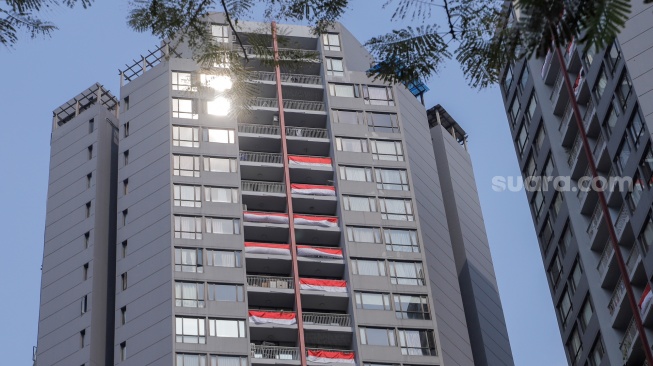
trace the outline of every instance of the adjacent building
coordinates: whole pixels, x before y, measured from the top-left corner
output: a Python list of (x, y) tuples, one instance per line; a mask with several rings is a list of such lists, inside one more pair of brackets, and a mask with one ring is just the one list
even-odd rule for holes
[[(473, 365), (514, 365), (463, 131), (440, 105), (427, 112), (416, 96), (403, 86), (382, 84), (365, 76), (373, 60), (341, 24), (318, 38), (306, 27), (284, 25), (284, 47), (320, 55), (292, 70), (271, 66), (250, 53), (251, 83), (257, 90), (249, 113), (237, 116), (228, 113), (230, 80), (220, 75), (220, 65), (203, 70), (181, 46), (174, 50), (167, 43), (121, 72), (120, 98), (114, 98), (98, 84), (55, 111), (45, 247), (37, 365), (304, 365), (349, 363), (362, 366)], [(214, 13), (212, 31), (216, 41), (231, 47), (233, 35), (222, 16)], [(243, 22), (240, 32), (247, 53), (249, 36), (270, 25)], [(285, 53), (272, 35), (270, 50)]]

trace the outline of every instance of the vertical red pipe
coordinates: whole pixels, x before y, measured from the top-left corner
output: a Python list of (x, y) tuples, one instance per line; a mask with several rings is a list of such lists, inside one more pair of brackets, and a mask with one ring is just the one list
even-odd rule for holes
[(306, 349), (304, 337), (303, 319), (299, 276), (294, 225), (294, 215), (292, 201), (291, 184), (289, 172), (289, 165), (286, 136), (281, 77), (281, 73), (279, 63), (279, 57), (277, 37), (276, 22), (271, 22), (272, 32), (273, 48), (275, 64), (275, 75), (277, 91), (277, 97), (279, 113), (279, 119), (281, 135), (282, 151), (286, 194), (289, 223), (289, 232), (291, 256), (294, 284), (299, 343), (301, 366), (307, 366), (306, 355)]

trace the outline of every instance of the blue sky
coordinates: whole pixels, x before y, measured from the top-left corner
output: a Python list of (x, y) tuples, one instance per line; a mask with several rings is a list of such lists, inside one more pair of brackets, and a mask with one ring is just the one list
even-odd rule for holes
[[(0, 184), (0, 190), (6, 194), (0, 212), (0, 228), (3, 235), (3, 264), (0, 268), (0, 291), (3, 295), (0, 304), (0, 323), (5, 329), (0, 351), (6, 365), (31, 365), (32, 346), (36, 345), (41, 262), (45, 218), (52, 110), (97, 81), (116, 94), (119, 90), (118, 69), (155, 47), (157, 40), (149, 35), (132, 32), (126, 25), (128, 6), (126, 1), (98, 1), (89, 10), (54, 9), (45, 15), (61, 28), (49, 39), (30, 40), (25, 36), (13, 50), (0, 49), (0, 64), (5, 82), (0, 90), (0, 104), (3, 130), (0, 134), (0, 156), (4, 156), (5, 168)], [(426, 106), (442, 104), (469, 134), (469, 149), (472, 159), (516, 366), (566, 366), (562, 344), (530, 214), (524, 192), (494, 192), (490, 181), (493, 176), (520, 176), (499, 89), (493, 88), (479, 92), (468, 87), (456, 63), (450, 61), (440, 73), (427, 82), (431, 90), (426, 96)], [(389, 22), (391, 11), (381, 9), (383, 1), (355, 0), (350, 2), (350, 11), (340, 20), (361, 41), (386, 32), (397, 25)]]

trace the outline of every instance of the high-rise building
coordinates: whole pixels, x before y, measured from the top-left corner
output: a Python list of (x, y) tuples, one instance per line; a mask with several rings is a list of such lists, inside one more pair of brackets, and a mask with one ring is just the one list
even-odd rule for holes
[[(251, 84), (257, 88), (250, 112), (239, 116), (226, 115), (230, 102), (223, 92), (230, 80), (214, 74), (221, 65), (203, 70), (183, 48), (165, 44), (121, 72), (119, 114), (116, 98), (97, 84), (55, 111), (44, 262), (37, 365), (293, 365), (349, 363), (362, 366), (419, 365), (514, 365), (463, 130), (440, 105), (428, 112), (407, 87), (387, 85), (365, 76), (373, 60), (346, 29), (338, 24), (327, 34), (315, 37), (307, 27), (283, 25), (284, 48), (317, 53), (319, 58), (293, 68), (273, 67), (250, 54)], [(212, 14), (214, 40), (231, 48), (232, 34), (221, 14)], [(250, 35), (270, 26), (259, 23), (240, 23), (246, 53)], [(284, 55), (273, 34), (269, 49)]]
[[(564, 67), (553, 52), (540, 59), (522, 60), (505, 68), (501, 88), (523, 177), (561, 177), (556, 186), (562, 187), (568, 177), (566, 188), (556, 189), (551, 182), (525, 192), (529, 201), (564, 345), (570, 365), (642, 365), (646, 357), (626, 292), (625, 277), (630, 281), (648, 340), (653, 334), (653, 318), (648, 293), (653, 272), (653, 256), (647, 254), (653, 241), (652, 200), (652, 169), (651, 132), (653, 128), (653, 70), (650, 62), (653, 58), (653, 26), (649, 18), (653, 7), (633, 0), (631, 16), (622, 32), (607, 49), (597, 51), (572, 42), (562, 49)], [(608, 188), (605, 195), (627, 273), (621, 273), (600, 205), (597, 190), (591, 188), (591, 172), (572, 109), (574, 98), (580, 106), (584, 131), (589, 139), (589, 145), (600, 176), (606, 181), (616, 178), (632, 178), (632, 189)], [(569, 73), (574, 89), (568, 92), (563, 81), (565, 69)]]

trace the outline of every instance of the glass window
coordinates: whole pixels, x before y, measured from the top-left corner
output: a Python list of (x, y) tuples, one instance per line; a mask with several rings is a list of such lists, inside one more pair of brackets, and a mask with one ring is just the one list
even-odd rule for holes
[(399, 342), (401, 349), (403, 355), (433, 356), (437, 355), (433, 330), (411, 330), (399, 329), (398, 334)]
[(411, 285), (425, 285), (423, 266), (422, 262), (406, 262), (388, 261), (390, 275), (392, 284)]
[(201, 273), (203, 272), (203, 268), (202, 249), (194, 248), (175, 248), (175, 271), (186, 272), (196, 272)]
[(533, 93), (530, 98), (528, 102), (526, 117), (528, 122), (530, 123), (535, 113), (535, 111), (537, 107), (537, 101), (535, 95), (535, 93)]
[(567, 220), (567, 224), (565, 226), (563, 233), (560, 238), (559, 243), (559, 248), (562, 255), (564, 256), (564, 255), (569, 247), (573, 236), (573, 234), (568, 222)]
[(172, 90), (188, 91), (192, 91), (192, 80), (191, 73), (187, 72), (173, 71), (172, 74)]
[(512, 84), (513, 78), (513, 74), (512, 65), (510, 65), (506, 68), (505, 77), (504, 75), (503, 85), (504, 89), (507, 93), (510, 88)]
[(593, 313), (593, 309), (589, 298), (586, 298), (582, 306), (578, 317), (581, 328), (584, 331), (589, 323), (592, 317)]
[(234, 188), (218, 187), (205, 187), (205, 200), (208, 202), (236, 203), (238, 203), (238, 189)]
[(201, 221), (201, 217), (185, 216), (174, 216), (174, 237), (184, 239), (202, 239)]
[(528, 138), (527, 125), (523, 124), (522, 124), (517, 135), (516, 144), (517, 142), (518, 151), (520, 155), (522, 155), (528, 142)]
[(395, 105), (393, 97), (392, 86), (377, 86), (363, 85), (363, 94), (366, 104), (377, 105), (382, 105), (393, 106)]
[(546, 135), (544, 125), (542, 122), (541, 124), (537, 131), (535, 139), (535, 147), (536, 151), (540, 151), (544, 142)]
[(197, 109), (197, 105), (196, 101), (192, 99), (178, 98), (172, 98), (172, 108), (173, 112), (172, 117), (176, 118), (198, 119)]
[(204, 307), (204, 283), (184, 282), (175, 282), (175, 300), (176, 306), (185, 307)]
[(637, 148), (639, 146), (640, 138), (645, 132), (644, 124), (642, 123), (642, 119), (639, 113), (639, 109), (636, 107), (627, 128), (628, 128), (629, 134), (634, 146)]
[(646, 150), (639, 164), (639, 172), (641, 173), (643, 181), (649, 186), (653, 185), (653, 153), (650, 145), (646, 147)]
[(226, 143), (233, 144), (235, 141), (235, 134), (234, 130), (223, 129), (203, 128), (203, 137), (204, 141), (212, 142), (217, 143)]
[(382, 243), (381, 238), (381, 233), (380, 228), (376, 227), (365, 227), (347, 226), (347, 235), (348, 241), (352, 242), (363, 243), (375, 243), (377, 244)]
[(228, 25), (224, 24), (212, 24), (211, 27), (211, 31), (212, 35), (216, 42), (221, 43), (230, 43), (230, 30)]
[(340, 179), (344, 180), (353, 181), (368, 182), (372, 182), (372, 171), (370, 167), (339, 166), (340, 175)]
[(575, 292), (582, 277), (582, 267), (580, 263), (578, 258), (572, 267), (571, 273), (569, 277), (569, 290), (572, 295)]
[(174, 206), (189, 207), (201, 207), (201, 186), (181, 185), (175, 184), (173, 187), (173, 198)]
[(608, 137), (610, 137), (614, 128), (616, 125), (620, 114), (617, 105), (616, 99), (613, 98), (613, 100), (606, 115), (604, 123), (605, 130)]
[(591, 47), (587, 48), (584, 54), (584, 58), (586, 69), (590, 68), (595, 58), (596, 52), (597, 54), (595, 46), (592, 45)]
[(544, 198), (544, 196), (541, 190), (537, 190), (534, 194), (533, 198), (531, 202), (531, 205), (535, 214), (536, 218), (539, 218), (540, 213), (543, 206)]
[(428, 298), (426, 295), (402, 295), (394, 294), (394, 305), (396, 317), (399, 319), (419, 319), (426, 320), (431, 319), (429, 307)]
[(211, 301), (239, 302), (244, 302), (244, 290), (242, 285), (222, 284), (211, 284), (211, 282), (208, 286), (208, 300)]
[(621, 54), (619, 46), (616, 40), (615, 40), (610, 47), (610, 49), (606, 53), (605, 57), (608, 64), (613, 74), (615, 72), (617, 65), (621, 57)]
[(604, 92), (607, 85), (607, 76), (605, 72), (604, 67), (601, 67), (601, 70), (600, 70), (598, 79), (593, 89), (594, 94), (596, 101), (600, 101), (601, 98)]
[(390, 294), (386, 293), (382, 293), (360, 292), (356, 291), (355, 294), (356, 308), (360, 309), (373, 310), (391, 310), (390, 298)]
[(204, 157), (204, 170), (212, 172), (237, 172), (237, 163), (236, 159), (225, 158), (211, 157)]
[(549, 218), (548, 216), (544, 224), (539, 236), (541, 241), (541, 245), (543, 249), (543, 252), (547, 250), (550, 242), (553, 235), (553, 229), (550, 216)]
[(548, 270), (548, 274), (552, 287), (556, 288), (559, 282), (560, 276), (562, 272), (562, 263), (560, 254), (557, 250), (555, 254), (554, 254), (552, 262)]
[(579, 361), (582, 349), (581, 337), (579, 333), (578, 328), (574, 328), (569, 339), (566, 344), (569, 355), (569, 359), (572, 361), (572, 365), (576, 365)]
[(383, 260), (372, 260), (356, 259), (352, 259), (352, 266), (353, 274), (359, 275), (380, 276), (386, 276), (385, 263)]
[(335, 123), (354, 124), (361, 124), (364, 122), (363, 111), (341, 110), (335, 110), (334, 108), (332, 115)]
[(377, 189), (390, 190), (396, 190), (409, 191), (409, 188), (406, 170), (392, 169), (388, 169), (376, 168), (375, 173), (377, 185)]
[(240, 251), (214, 250), (206, 249), (207, 263), (208, 266), (224, 267), (233, 268), (242, 268), (242, 256)]
[(186, 354), (176, 353), (176, 362), (175, 366), (206, 366), (206, 356), (197, 354)]
[(600, 334), (599, 334), (596, 341), (593, 346), (592, 351), (591, 349), (589, 357), (590, 366), (599, 366), (601, 363), (603, 356), (605, 352), (603, 343)]
[(624, 174), (624, 170), (631, 154), (631, 147), (629, 142), (627, 138), (624, 138), (617, 152), (615, 162), (617, 166), (618, 170), (620, 174)]
[(222, 218), (216, 218), (206, 217), (206, 232), (216, 234), (240, 234), (240, 219)]
[(640, 243), (646, 252), (650, 247), (653, 242), (653, 220), (650, 212), (646, 220), (643, 228), (638, 238)]
[(571, 312), (572, 308), (571, 298), (567, 288), (565, 288), (561, 297), (561, 299), (557, 306), (557, 311), (560, 318), (562, 324), (565, 325), (567, 321), (568, 317)]
[(392, 229), (384, 228), (384, 236), (387, 250), (398, 252), (419, 252), (420, 250), (416, 231), (407, 229)]
[(559, 214), (560, 208), (562, 205), (563, 199), (563, 195), (561, 192), (557, 192), (554, 197), (553, 203), (551, 207), (551, 211), (553, 218), (551, 219), (555, 220)]
[(343, 59), (339, 58), (325, 57), (325, 62), (327, 69), (327, 75), (330, 76), (344, 76), (344, 68)]
[(199, 156), (178, 155), (173, 155), (173, 174), (177, 176), (200, 177)]
[(198, 318), (176, 317), (176, 342), (181, 343), (206, 344), (205, 324), (205, 320), (202, 318)]
[[(247, 366), (247, 357), (242, 356), (227, 356), (211, 355), (211, 366)], [(197, 365), (200, 366), (202, 365)]]
[(522, 90), (524, 89), (528, 81), (529, 77), (529, 70), (527, 66), (524, 66), (524, 70), (522, 72), (520, 79), (520, 86)]
[(622, 74), (616, 89), (616, 95), (618, 99), (623, 110), (625, 110), (627, 103), (628, 99), (632, 93), (632, 83), (628, 75), (627, 71), (624, 70)]
[(359, 327), (360, 338), (363, 345), (384, 346), (396, 346), (396, 343), (394, 329), (390, 328), (379, 328)]
[(326, 33), (322, 35), (323, 46), (324, 50), (335, 51), (341, 51), (339, 35), (336, 33)]
[(533, 155), (531, 154), (525, 167), (524, 172), (523, 170), (524, 179), (535, 176), (536, 170), (536, 165), (535, 160)]
[(511, 104), (510, 109), (510, 115), (513, 127), (516, 124), (518, 115), (521, 107), (520, 108), (520, 103), (518, 98), (516, 94)]
[(351, 152), (356, 152), (361, 153), (363, 152), (368, 153), (368, 143), (366, 139), (346, 138), (340, 137), (336, 137), (336, 148), (338, 151)]
[(347, 196), (343, 195), (343, 204), (344, 210), (350, 211), (369, 212), (376, 212), (377, 210), (375, 197), (351, 196)]
[(379, 202), (380, 210), (382, 219), (389, 220), (414, 221), (414, 216), (412, 208), (412, 199), (400, 199), (386, 198), (380, 197)]
[(331, 96), (341, 97), (356, 98), (360, 97), (357, 85), (351, 84), (343, 84), (329, 83), (329, 90)]
[(367, 121), (369, 131), (388, 133), (399, 133), (399, 127), (398, 118), (396, 114), (384, 113), (378, 113), (370, 112), (369, 111)]
[(377, 160), (386, 161), (404, 161), (404, 157), (402, 145), (401, 141), (381, 140), (370, 140), (371, 150), (373, 155), (373, 159)]
[(199, 127), (173, 126), (173, 146), (190, 147), (199, 147)]
[(209, 319), (209, 335), (216, 337), (242, 338), (246, 338), (245, 324), (244, 320), (213, 319)]
[(629, 208), (632, 214), (634, 213), (641, 198), (644, 188), (643, 183), (638, 173), (637, 172), (633, 178), (632, 190), (626, 196)]

